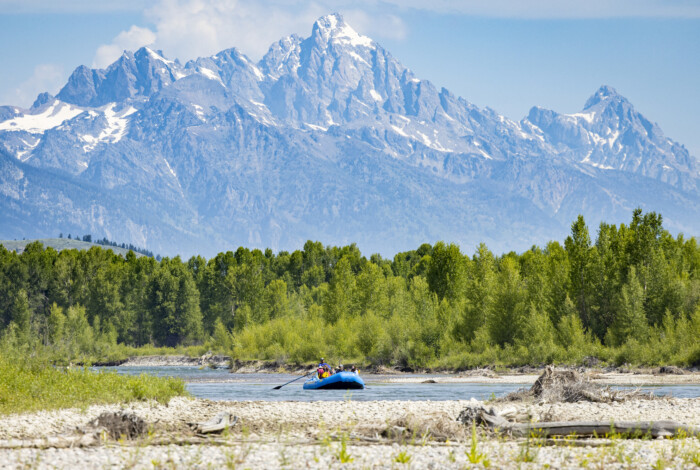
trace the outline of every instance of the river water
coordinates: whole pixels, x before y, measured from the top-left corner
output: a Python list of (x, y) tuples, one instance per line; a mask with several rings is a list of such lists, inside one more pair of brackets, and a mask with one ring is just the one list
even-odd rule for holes
[[(386, 400), (433, 400), (437, 401), (454, 400), (468, 400), (472, 398), (479, 400), (502, 396), (523, 387), (529, 388), (529, 384), (499, 383), (495, 384), (453, 383), (391, 383), (387, 381), (398, 376), (361, 375), (366, 385), (366, 389), (349, 391), (335, 390), (302, 390), (303, 378), (274, 391), (275, 386), (288, 382), (299, 376), (283, 374), (232, 374), (226, 369), (218, 369), (191, 367), (170, 367), (101, 367), (96, 369), (128, 375), (146, 374), (164, 377), (177, 377), (185, 380), (187, 390), (195, 397), (215, 400), (262, 401), (340, 401), (344, 400), (361, 401)], [(666, 395), (682, 398), (693, 398), (700, 397), (700, 384), (683, 385), (641, 386), (642, 390), (661, 396)], [(431, 378), (440, 381), (440, 375), (411, 375), (420, 381)], [(621, 389), (637, 388), (628, 386), (612, 386)]]

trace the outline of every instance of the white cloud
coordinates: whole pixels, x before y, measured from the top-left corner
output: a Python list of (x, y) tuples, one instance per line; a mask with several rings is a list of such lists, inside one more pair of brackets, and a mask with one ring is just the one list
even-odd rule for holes
[[(696, 0), (488, 0), (348, 0), (317, 0), (313, 2), (270, 0), (219, 1), (207, 0), (199, 3), (212, 5), (218, 3), (259, 5), (261, 9), (271, 13), (275, 8), (290, 11), (293, 15), (300, 9), (311, 3), (324, 9), (325, 13), (341, 10), (345, 8), (360, 8), (373, 14), (380, 11), (392, 10), (393, 15), (410, 9), (450, 13), (496, 17), (545, 18), (598, 18), (621, 17), (655, 17), (700, 18), (700, 6)], [(0, 9), (4, 13), (101, 13), (117, 11), (143, 11), (153, 5), (153, 0), (121, 0), (117, 1), (95, 0), (0, 0)], [(159, 5), (166, 2), (158, 0)]]
[(146, 10), (146, 16), (156, 27), (157, 39), (156, 44), (168, 55), (173, 55), (185, 59), (212, 54), (234, 46), (254, 57), (259, 57), (266, 51), (270, 44), (283, 36), (296, 32), (308, 32), (314, 20), (329, 11), (318, 4), (294, 0), (288, 1), (267, 0), (263, 1), (215, 0), (160, 0), (156, 5)]
[(408, 32), (407, 26), (399, 16), (389, 13), (384, 14), (376, 13), (368, 13), (366, 10), (354, 9), (342, 10), (344, 17), (349, 24), (360, 33), (367, 35), (377, 40), (382, 38), (399, 39), (403, 39), (407, 36)]
[(310, 34), (313, 22), (321, 16), (337, 11), (343, 13), (351, 25), (360, 32), (376, 39), (386, 38), (399, 39), (405, 37), (407, 30), (402, 20), (394, 14), (377, 12), (371, 13), (357, 7), (358, 3), (345, 0), (340, 1), (266, 0), (255, 1), (231, 0), (159, 0), (156, 4), (145, 10), (145, 17), (153, 26), (153, 30), (135, 26), (119, 34), (110, 44), (99, 47), (93, 66), (104, 67), (119, 57), (124, 49), (133, 50), (144, 45), (150, 45), (163, 50), (165, 55), (183, 60), (214, 54), (224, 49), (235, 47), (255, 59), (260, 58), (273, 42), (295, 32), (305, 37)]
[(99, 46), (95, 55), (92, 66), (96, 68), (104, 68), (120, 57), (124, 50), (135, 50), (143, 46), (151, 45), (156, 39), (156, 34), (149, 29), (136, 26), (132, 26), (128, 31), (123, 31), (116, 36), (111, 43)]
[(30, 106), (36, 98), (38, 94), (47, 91), (53, 94), (57, 93), (65, 82), (66, 78), (64, 70), (62, 66), (54, 64), (40, 64), (35, 67), (32, 75), (13, 90), (6, 93), (2, 100), (5, 103), (26, 107)]
[[(335, 11), (341, 12), (355, 29), (381, 42), (381, 38), (400, 39), (405, 38), (409, 30), (400, 16), (410, 11), (430, 11), (435, 13), (511, 18), (580, 18), (641, 17), (700, 17), (700, 4), (686, 0), (493, 0), (487, 2), (480, 0), (325, 0), (309, 1), (299, 0), (158, 0), (144, 11), (145, 19), (153, 25), (151, 29), (134, 26), (118, 35), (110, 44), (100, 46), (94, 60), (94, 66), (104, 67), (119, 57), (124, 49), (133, 50), (144, 45), (152, 45), (163, 50), (166, 56), (186, 60), (215, 53), (233, 46), (255, 59), (261, 58), (272, 42), (292, 33), (308, 36), (313, 22), (319, 17)], [(70, 0), (76, 5), (84, 0)], [(31, 0), (40, 3), (46, 0)], [(134, 5), (140, 0), (131, 0)]]
[(700, 3), (686, 0), (494, 0), (485, 1), (481, 0), (382, 0), (387, 4), (391, 4), (401, 8), (457, 14), (503, 18), (521, 18), (538, 19), (561, 18), (621, 18), (644, 17), (679, 18), (700, 18)]
[(149, 5), (149, 0), (121, 0), (117, 1), (95, 0), (0, 0), (0, 7), (4, 13), (99, 13), (121, 11), (141, 11)]

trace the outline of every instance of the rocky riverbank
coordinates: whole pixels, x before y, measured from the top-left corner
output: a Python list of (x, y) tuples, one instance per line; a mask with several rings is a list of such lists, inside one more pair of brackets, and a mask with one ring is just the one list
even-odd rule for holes
[[(494, 373), (481, 373), (479, 369), (474, 371), (440, 375), (427, 375), (405, 374), (381, 376), (383, 382), (394, 383), (418, 383), (427, 380), (433, 380), (438, 383), (519, 384), (525, 385), (534, 383), (541, 373), (514, 373), (510, 371), (498, 374)], [(602, 385), (622, 385), (627, 386), (689, 384), (700, 384), (700, 372), (687, 372), (681, 375), (673, 374), (660, 374), (650, 370), (641, 370), (633, 372), (608, 372), (592, 369), (594, 370), (583, 370), (582, 374), (591, 382)]]
[[(50, 468), (124, 466), (148, 468), (168, 466), (201, 468), (235, 463), (243, 468), (265, 468), (290, 467), (328, 468), (350, 458), (349, 468), (396, 468), (404, 458), (415, 468), (461, 468), (466, 464), (471, 442), (470, 430), (456, 421), (460, 411), (475, 401), (291, 402), (219, 402), (190, 398), (173, 398), (168, 405), (151, 402), (117, 405), (92, 406), (84, 410), (72, 409), (1, 417), (0, 423), (0, 468), (18, 468), (26, 465)], [(693, 458), (700, 458), (699, 439), (587, 441), (552, 447), (543, 441), (531, 442), (529, 451), (524, 440), (488, 437), (484, 435), (479, 438), (479, 451), (490, 459), (493, 466), (507, 468), (523, 465), (538, 469), (546, 463), (554, 467), (601, 466), (605, 468), (648, 468), (662, 460), (678, 468), (692, 468)], [(696, 426), (700, 425), (700, 399), (633, 400), (620, 403), (558, 403), (554, 404), (510, 403), (485, 404), (499, 412), (507, 409), (532, 421), (648, 421), (673, 420)], [(151, 429), (150, 435), (133, 441), (104, 441), (84, 449), (7, 449), (8, 444), (62, 436), (74, 435), (103, 412), (123, 410), (142, 418)], [(224, 437), (197, 437), (188, 423), (205, 421), (225, 411), (239, 418), (235, 427)], [(394, 428), (406, 430), (400, 437), (392, 433)], [(347, 450), (341, 452), (343, 439)], [(522, 452), (532, 452), (528, 458)]]
[[(545, 368), (524, 367), (497, 371), (487, 368), (458, 371), (407, 371), (397, 367), (374, 366), (362, 369), (363, 375), (371, 377), (371, 380), (392, 383), (418, 383), (433, 379), (437, 383), (478, 383), (482, 384), (501, 383), (532, 384)], [(187, 366), (225, 368), (235, 374), (278, 373), (297, 375), (305, 375), (313, 369), (313, 364), (278, 363), (266, 361), (231, 361), (230, 356), (206, 354), (200, 357), (192, 357), (179, 355), (135, 356), (114, 365), (125, 367), (154, 367)], [(607, 385), (657, 385), (680, 384), (700, 384), (700, 371), (693, 369), (682, 369), (675, 367), (629, 369), (623, 368), (577, 368), (592, 382)], [(238, 381), (236, 377), (226, 378), (216, 377), (216, 381)]]
[(126, 360), (114, 365), (122, 367), (158, 367), (181, 366), (200, 366), (222, 368), (228, 368), (230, 365), (231, 357), (223, 355), (214, 355), (208, 354), (198, 357), (193, 357), (181, 355), (136, 356), (130, 357)]
[[(127, 468), (139, 470), (170, 468), (204, 469), (213, 468), (243, 468), (260, 469), (293, 468), (324, 469), (332, 468), (363, 469), (448, 469), (485, 468), (483, 459), (477, 466), (469, 462), (470, 446), (461, 443), (408, 445), (399, 443), (371, 444), (349, 441), (344, 448), (341, 442), (335, 441), (321, 444), (304, 441), (297, 442), (281, 437), (267, 442), (229, 440), (224, 444), (142, 446), (138, 445), (107, 445), (95, 448), (49, 449), (40, 451), (29, 449), (0, 453), (0, 465), (4, 468)], [(661, 468), (696, 469), (700, 447), (697, 440), (668, 441), (618, 441), (598, 443), (586, 447), (562, 446), (528, 446), (522, 441), (501, 441), (494, 439), (480, 439), (477, 449), (491, 468), (506, 469), (577, 468), (626, 469), (654, 469)]]

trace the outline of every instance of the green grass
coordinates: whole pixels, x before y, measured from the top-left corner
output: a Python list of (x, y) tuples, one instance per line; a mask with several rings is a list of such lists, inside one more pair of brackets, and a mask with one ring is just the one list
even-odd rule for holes
[(490, 466), (490, 461), (485, 454), (478, 452), (478, 442), (477, 435), (476, 426), (475, 422), (472, 422), (472, 427), (471, 446), (469, 452), (465, 451), (466, 456), (470, 464), (477, 464), (482, 463), (484, 467)]
[(95, 372), (82, 368), (56, 368), (42, 361), (14, 361), (4, 357), (0, 362), (0, 415), (54, 409), (76, 407), (84, 408), (92, 404), (124, 403), (132, 401), (154, 399), (166, 404), (172, 397), (187, 395), (184, 382), (180, 379), (152, 377), (144, 375), (138, 376), (121, 376), (115, 373)]
[(343, 435), (341, 441), (340, 448), (336, 456), (340, 463), (353, 463), (354, 459), (347, 451), (347, 435)]
[(394, 462), (403, 464), (407, 464), (411, 461), (411, 456), (405, 451), (400, 451), (394, 458)]

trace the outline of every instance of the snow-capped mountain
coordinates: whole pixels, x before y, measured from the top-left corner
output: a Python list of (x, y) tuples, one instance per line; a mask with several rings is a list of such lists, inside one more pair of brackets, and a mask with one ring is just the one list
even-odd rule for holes
[(651, 122), (633, 108), (631, 103), (610, 86), (603, 86), (587, 101), (582, 112), (566, 115), (536, 107), (532, 109), (523, 123), (533, 124), (542, 132), (545, 139), (555, 147), (559, 153), (585, 164), (608, 170), (619, 170), (648, 176), (690, 190), (698, 190), (697, 179), (700, 174), (697, 160), (689, 155), (688, 151), (682, 146), (665, 137), (659, 126)]
[(414, 75), (376, 42), (355, 32), (338, 14), (318, 19), (308, 39), (293, 35), (275, 43), (257, 64), (234, 48), (182, 64), (148, 48), (126, 53), (104, 71), (78, 67), (55, 98), (43, 92), (30, 109), (0, 106), (0, 237), (47, 236), (61, 232), (87, 233), (130, 242), (164, 253), (210, 254), (240, 245), (294, 249), (310, 238), (336, 244), (355, 242), (364, 250), (389, 254), (440, 239), (459, 242), (467, 251), (483, 240), (494, 249), (521, 249), (564, 236), (572, 219), (581, 212), (593, 226), (599, 221), (627, 221), (634, 206), (663, 213), (668, 228), (693, 234), (700, 232), (700, 166), (684, 147), (669, 139), (611, 87), (602, 86), (588, 101), (580, 113), (565, 115), (535, 107), (518, 123), (488, 108), (482, 109)]

